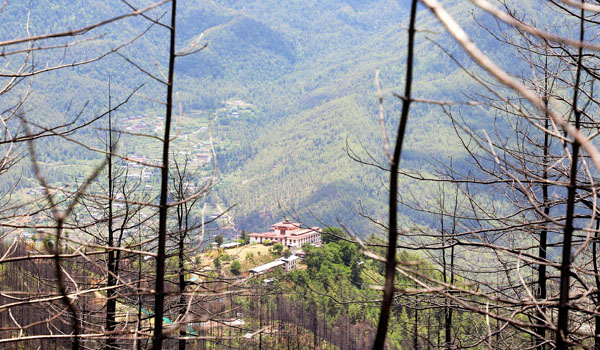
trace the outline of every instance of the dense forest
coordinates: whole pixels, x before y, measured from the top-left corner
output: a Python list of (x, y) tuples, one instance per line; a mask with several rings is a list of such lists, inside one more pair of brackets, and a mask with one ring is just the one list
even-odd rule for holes
[(600, 298), (598, 189), (600, 162), (597, 94), (600, 4), (590, 0), (507, 1), (503, 0), (357, 0), (295, 1), (201, 0), (8, 1), (0, 6), (0, 316), (0, 348), (13, 349), (527, 349), (600, 349)]

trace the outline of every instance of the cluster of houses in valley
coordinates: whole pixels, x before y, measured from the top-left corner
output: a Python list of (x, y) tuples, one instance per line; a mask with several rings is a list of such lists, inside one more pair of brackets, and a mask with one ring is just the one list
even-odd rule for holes
[(153, 131), (155, 132), (161, 129), (163, 123), (164, 117), (160, 116), (156, 118), (150, 118), (148, 114), (140, 115), (126, 117), (119, 120), (123, 125), (125, 130), (132, 132)]
[[(150, 118), (148, 114), (140, 115), (126, 117), (120, 120), (125, 130), (136, 133), (147, 132), (159, 132), (163, 126), (164, 117)], [(193, 151), (195, 160), (200, 163), (210, 163), (212, 159), (212, 155), (210, 151), (210, 142), (206, 141), (202, 141), (196, 145), (197, 148)], [(160, 159), (155, 159), (140, 157), (131, 157), (129, 158), (135, 161), (128, 161), (128, 166), (133, 167), (139, 167), (142, 165), (134, 160), (137, 160), (147, 164), (160, 165)], [(202, 133), (208, 130), (207, 126), (203, 126), (193, 132), (193, 134)], [(183, 135), (183, 139), (186, 140), (188, 135)]]
[(320, 245), (322, 229), (318, 227), (303, 228), (301, 223), (293, 222), (287, 220), (273, 224), (268, 232), (260, 233), (249, 233), (250, 243), (263, 243), (268, 240), (273, 243), (280, 243), (291, 250), (294, 253), (288, 257), (282, 257), (276, 260), (263, 265), (257, 266), (248, 270), (250, 274), (256, 275), (260, 275), (271, 271), (277, 267), (282, 266), (285, 271), (288, 272), (296, 268), (298, 260), (305, 257), (305, 253), (300, 248), (306, 244)]

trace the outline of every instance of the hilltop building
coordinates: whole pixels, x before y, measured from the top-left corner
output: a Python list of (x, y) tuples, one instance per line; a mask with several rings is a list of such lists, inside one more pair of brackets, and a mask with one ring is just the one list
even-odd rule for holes
[(278, 242), (287, 247), (300, 247), (307, 243), (321, 243), (321, 235), (322, 229), (318, 227), (306, 228), (302, 228), (300, 223), (295, 223), (287, 220), (271, 225), (270, 231), (262, 233), (249, 233), (250, 243), (263, 243), (265, 240), (269, 240), (274, 243)]

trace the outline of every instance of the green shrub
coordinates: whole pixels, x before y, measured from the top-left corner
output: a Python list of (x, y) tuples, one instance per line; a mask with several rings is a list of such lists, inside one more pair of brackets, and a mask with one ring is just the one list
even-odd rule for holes
[(233, 261), (230, 267), (230, 271), (235, 275), (239, 275), (241, 271), (241, 264), (239, 263), (240, 262), (236, 260), (234, 261)]
[(280, 243), (275, 243), (271, 249), (272, 252), (276, 254), (281, 255), (282, 252), (284, 248), (282, 244)]

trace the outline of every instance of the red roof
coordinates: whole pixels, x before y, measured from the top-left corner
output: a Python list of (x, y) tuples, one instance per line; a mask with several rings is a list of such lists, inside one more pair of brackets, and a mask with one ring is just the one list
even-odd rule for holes
[[(251, 233), (248, 235), (252, 237), (275, 238), (302, 238), (313, 235), (317, 233), (321, 233), (322, 229), (318, 227), (308, 228), (300, 228), (301, 224), (286, 221), (272, 225), (271, 231), (262, 233)], [(281, 234), (281, 230), (283, 230), (285, 234)]]
[(252, 233), (249, 234), (249, 236), (254, 237), (275, 238), (279, 238), (283, 237), (288, 238), (303, 238), (303, 237), (312, 235), (320, 232), (316, 230), (302, 230), (302, 232), (298, 232), (298, 233), (295, 232), (291, 233), (287, 232), (283, 235), (277, 232)]

